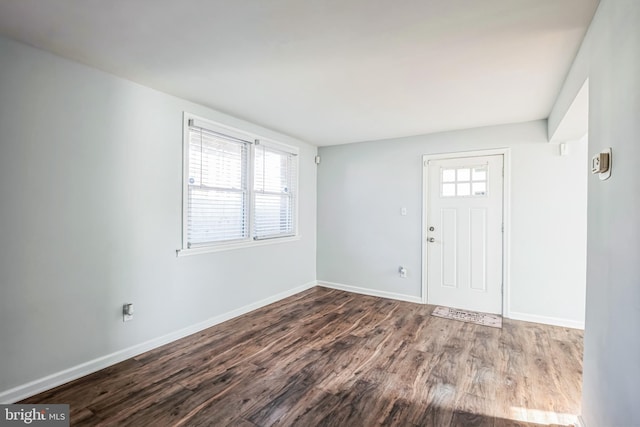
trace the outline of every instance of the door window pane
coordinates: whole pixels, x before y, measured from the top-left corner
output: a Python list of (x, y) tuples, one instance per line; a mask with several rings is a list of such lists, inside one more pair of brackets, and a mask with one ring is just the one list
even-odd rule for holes
[(456, 180), (456, 170), (454, 169), (444, 169), (442, 172), (442, 182), (455, 182)]
[(462, 168), (457, 170), (457, 180), (458, 182), (463, 181), (470, 181), (470, 169), (468, 168)]
[(457, 196), (469, 196), (470, 194), (470, 184), (468, 183), (458, 183), (457, 186)]
[(446, 183), (442, 185), (442, 196), (447, 197), (453, 197), (457, 194), (456, 193), (455, 183)]
[(441, 197), (481, 197), (486, 196), (487, 190), (487, 165), (479, 166), (468, 166), (452, 169), (442, 169), (441, 176)]
[(475, 167), (474, 169), (473, 167), (472, 180), (475, 181), (486, 181), (486, 167)]
[(482, 196), (486, 194), (486, 182), (474, 182), (472, 185), (472, 194), (475, 196)]

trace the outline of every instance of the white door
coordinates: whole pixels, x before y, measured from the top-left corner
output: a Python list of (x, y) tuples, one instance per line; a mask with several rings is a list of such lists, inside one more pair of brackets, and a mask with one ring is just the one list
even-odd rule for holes
[(503, 155), (486, 156), (433, 160), (427, 161), (427, 216), (426, 233), (427, 262), (426, 269), (428, 303), (432, 304), (490, 313), (502, 314), (503, 210)]

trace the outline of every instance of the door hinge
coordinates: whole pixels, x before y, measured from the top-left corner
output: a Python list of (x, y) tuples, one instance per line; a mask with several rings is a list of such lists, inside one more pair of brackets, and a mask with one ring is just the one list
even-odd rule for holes
[(501, 226), (501, 231), (504, 232), (504, 223), (502, 223)]

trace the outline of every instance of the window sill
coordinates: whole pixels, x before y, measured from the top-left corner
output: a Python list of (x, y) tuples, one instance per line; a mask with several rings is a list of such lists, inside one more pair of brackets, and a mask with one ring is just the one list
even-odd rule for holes
[(234, 243), (223, 244), (212, 246), (207, 246), (194, 248), (176, 249), (176, 256), (181, 257), (202, 254), (219, 252), (245, 248), (246, 248), (277, 244), (286, 243), (300, 240), (301, 236), (297, 234), (297, 236), (267, 239), (263, 240)]

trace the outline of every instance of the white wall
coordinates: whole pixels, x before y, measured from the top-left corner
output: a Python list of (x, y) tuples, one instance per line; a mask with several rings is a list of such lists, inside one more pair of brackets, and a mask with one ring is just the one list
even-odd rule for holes
[[(316, 257), (316, 168), (313, 161), (317, 148), (211, 110), (0, 37), (0, 241), (3, 247), (0, 262), (0, 393), (85, 362), (129, 348), (314, 281)], [(290, 243), (178, 258), (175, 252), (181, 245), (182, 117), (183, 110), (300, 146), (300, 241)], [(136, 308), (135, 321), (122, 323), (121, 308), (124, 302), (133, 302)]]
[(640, 170), (637, 163), (640, 158), (640, 25), (640, 3), (636, 0), (602, 0), (554, 109), (558, 117), (562, 117), (576, 86), (589, 77), (589, 153), (592, 155), (608, 147), (613, 148), (613, 165), (611, 179), (600, 182), (596, 176), (590, 176), (588, 184), (588, 263), (582, 412), (585, 425), (589, 427), (610, 426), (640, 426), (640, 407), (637, 402), (640, 388)]
[[(388, 293), (405, 299), (418, 299), (421, 293), (422, 173), (422, 154), (428, 154), (510, 147), (512, 164), (511, 221), (511, 261), (509, 315), (515, 318), (575, 326), (583, 325), (586, 264), (586, 191), (587, 169), (586, 142), (569, 142), (569, 155), (560, 157), (558, 144), (547, 143), (546, 121), (533, 122), (388, 140), (319, 148), (322, 161), (318, 170), (318, 281), (362, 288), (371, 293)], [(401, 279), (397, 273), (399, 265), (407, 266), (409, 278)], [(400, 216), (400, 207), (407, 207), (407, 216)]]

